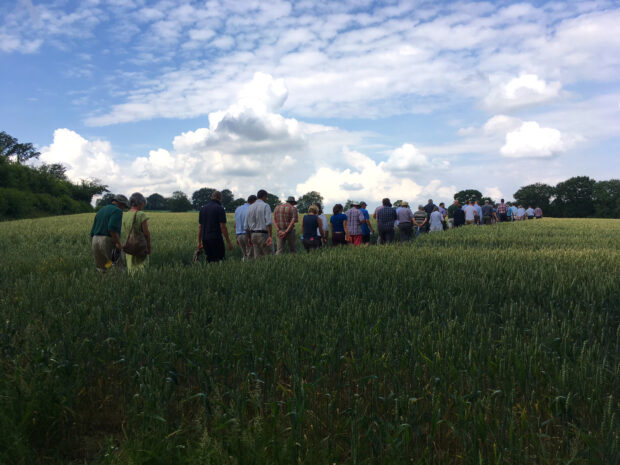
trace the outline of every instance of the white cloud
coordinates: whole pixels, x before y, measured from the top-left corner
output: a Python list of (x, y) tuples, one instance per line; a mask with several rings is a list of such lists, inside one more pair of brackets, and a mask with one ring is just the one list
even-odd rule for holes
[(68, 129), (57, 129), (54, 133), (54, 141), (50, 146), (41, 148), (40, 160), (46, 164), (61, 163), (67, 168), (67, 176), (74, 181), (85, 178), (98, 178), (107, 183), (107, 179), (115, 180), (120, 173), (120, 168), (116, 162), (109, 142), (100, 140), (88, 141), (75, 132)]
[(501, 190), (497, 187), (487, 187), (483, 192), (484, 197), (489, 197), (495, 201), (498, 202), (504, 197)]
[[(559, 96), (562, 87), (561, 83), (557, 81), (547, 82), (539, 77), (535, 74), (521, 73), (520, 75), (509, 80), (497, 83), (484, 100), (484, 105), (492, 111), (496, 111), (499, 109), (506, 109), (522, 107), (543, 103), (553, 99)], [(493, 75), (490, 78), (492, 84), (496, 79)]]
[(427, 157), (411, 144), (403, 144), (402, 146), (392, 151), (385, 165), (386, 169), (393, 172), (410, 172), (417, 171), (429, 165)]
[(500, 151), (503, 156), (513, 158), (536, 157), (547, 158), (567, 150), (561, 133), (558, 129), (540, 127), (539, 123), (532, 121), (527, 121), (522, 123), (520, 127), (506, 134), (505, 144)]

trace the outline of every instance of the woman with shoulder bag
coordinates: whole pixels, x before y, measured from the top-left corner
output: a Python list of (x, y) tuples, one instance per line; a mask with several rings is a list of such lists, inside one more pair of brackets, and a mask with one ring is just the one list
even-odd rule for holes
[(127, 233), (127, 238), (124, 245), (123, 250), (125, 254), (127, 266), (129, 273), (133, 273), (138, 270), (143, 269), (148, 263), (148, 258), (151, 253), (151, 238), (148, 226), (148, 216), (143, 210), (146, 205), (146, 198), (140, 193), (133, 193), (129, 199), (130, 209), (128, 213), (123, 216), (123, 228)]

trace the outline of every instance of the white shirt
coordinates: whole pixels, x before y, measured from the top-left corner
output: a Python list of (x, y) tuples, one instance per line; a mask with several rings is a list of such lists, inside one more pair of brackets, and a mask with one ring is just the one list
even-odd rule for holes
[(259, 198), (253, 204), (249, 206), (246, 215), (243, 229), (253, 231), (266, 231), (268, 226), (272, 224), (271, 217), (271, 207)]
[(475, 214), (476, 210), (474, 206), (470, 205), (464, 205), (463, 209), (465, 213), (465, 220), (468, 221), (473, 221), (475, 218)]
[[(327, 232), (329, 229), (327, 222), (327, 220), (325, 215), (324, 213), (319, 215), (318, 216), (318, 217), (321, 221), (325, 232)], [(319, 228), (317, 228), (317, 235), (322, 237), (323, 235)]]
[(534, 209), (530, 208), (528, 208), (525, 213), (529, 216), (534, 216)]
[(525, 212), (525, 209), (523, 208), (518, 208), (517, 212), (517, 216), (521, 217), (524, 216)]

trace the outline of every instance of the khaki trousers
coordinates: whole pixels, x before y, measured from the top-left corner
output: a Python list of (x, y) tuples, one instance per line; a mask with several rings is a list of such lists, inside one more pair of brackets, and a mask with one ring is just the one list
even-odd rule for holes
[(296, 252), (296, 236), (294, 228), (283, 238), (277, 237), (277, 246), (276, 255), (284, 252), (284, 249), (287, 243), (289, 250), (292, 254)]
[(105, 271), (112, 266), (112, 252), (115, 247), (115, 243), (112, 237), (108, 236), (98, 236), (96, 235), (92, 237), (92, 252), (94, 257), (96, 268), (101, 271)]
[(251, 237), (253, 245), (253, 254), (254, 258), (269, 256), (273, 254), (273, 247), (266, 244), (268, 237), (268, 235), (264, 233), (252, 233)]
[(240, 234), (236, 236), (240, 247), (242, 251), (242, 260), (249, 260), (253, 258), (253, 251), (248, 242), (248, 239), (246, 234)]

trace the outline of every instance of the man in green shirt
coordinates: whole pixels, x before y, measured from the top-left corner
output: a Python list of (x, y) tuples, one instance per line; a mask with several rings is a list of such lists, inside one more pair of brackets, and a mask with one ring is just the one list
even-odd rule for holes
[(448, 224), (450, 230), (454, 227), (454, 213), (455, 211), (460, 209), (459, 201), (455, 199), (453, 203), (449, 208), (448, 206)]
[(128, 199), (123, 195), (117, 194), (111, 204), (104, 207), (96, 214), (93, 226), (90, 233), (92, 240), (92, 249), (96, 267), (100, 271), (105, 271), (111, 267), (113, 263), (113, 254), (116, 248), (119, 254), (122, 249), (122, 244), (120, 238), (121, 234), (123, 209), (128, 208)]

